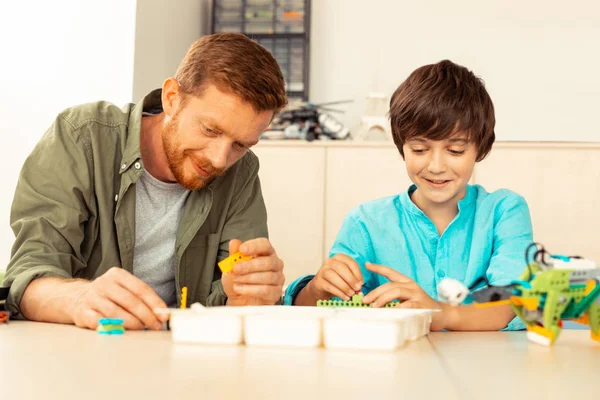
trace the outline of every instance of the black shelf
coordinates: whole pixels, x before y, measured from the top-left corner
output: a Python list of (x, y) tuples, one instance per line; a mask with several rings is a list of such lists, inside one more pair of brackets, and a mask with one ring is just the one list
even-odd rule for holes
[(283, 74), (286, 85), (288, 97), (294, 99), (308, 100), (309, 78), (310, 22), (310, 14), (311, 0), (213, 0), (212, 7), (212, 32), (239, 32), (258, 42), (272, 53), (279, 64)]
[(276, 33), (272, 34), (264, 33), (247, 33), (246, 35), (251, 38), (254, 39), (265, 39), (274, 38), (291, 39), (293, 38), (304, 39), (304, 33)]

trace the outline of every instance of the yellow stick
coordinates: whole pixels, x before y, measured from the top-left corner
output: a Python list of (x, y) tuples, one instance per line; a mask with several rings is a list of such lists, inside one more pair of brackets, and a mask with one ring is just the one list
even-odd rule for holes
[(181, 309), (185, 309), (186, 308), (187, 298), (187, 287), (183, 287), (182, 290), (181, 299), (181, 303), (180, 307)]

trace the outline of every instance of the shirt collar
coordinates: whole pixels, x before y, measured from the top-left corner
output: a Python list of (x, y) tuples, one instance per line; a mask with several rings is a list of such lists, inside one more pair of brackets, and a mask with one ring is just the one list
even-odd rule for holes
[[(407, 191), (402, 193), (400, 196), (400, 200), (402, 205), (404, 209), (415, 215), (421, 216), (425, 216), (424, 212), (415, 205), (410, 196), (415, 192), (417, 188), (415, 184), (412, 184)], [(459, 212), (467, 207), (471, 206), (475, 201), (477, 194), (476, 188), (472, 185), (467, 185), (466, 190), (466, 194), (457, 204)]]
[(155, 89), (149, 93), (137, 104), (131, 110), (129, 118), (127, 139), (119, 171), (121, 174), (127, 170), (136, 161), (141, 159), (140, 143), (142, 112), (148, 112), (155, 113), (162, 112), (162, 104), (161, 99), (162, 89)]

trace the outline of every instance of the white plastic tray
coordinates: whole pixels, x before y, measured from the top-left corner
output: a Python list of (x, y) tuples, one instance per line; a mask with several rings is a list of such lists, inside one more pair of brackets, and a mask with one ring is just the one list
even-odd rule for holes
[(415, 340), (428, 334), (433, 310), (392, 309), (342, 309), (332, 317), (325, 318), (323, 327), (324, 347), (331, 349), (368, 350), (396, 350), (409, 341)]
[(399, 309), (368, 309), (276, 306), (263, 306), (261, 307), (219, 307), (179, 310), (172, 310), (170, 323), (172, 334), (172, 340), (177, 343), (214, 344), (284, 347), (294, 347), (344, 349), (395, 350), (408, 341), (415, 340), (428, 334), (433, 310)]

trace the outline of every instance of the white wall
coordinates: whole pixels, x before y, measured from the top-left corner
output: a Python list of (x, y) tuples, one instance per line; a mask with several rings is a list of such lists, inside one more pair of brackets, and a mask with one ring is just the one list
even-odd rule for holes
[(499, 140), (538, 141), (600, 141), (597, 117), (600, 109), (600, 2), (593, 0), (574, 0), (566, 2), (555, 0), (418, 0), (312, 0), (310, 93), (311, 101), (320, 102), (344, 99), (355, 99), (341, 119), (351, 128), (356, 126), (365, 110), (365, 98), (370, 91), (381, 91), (390, 96), (398, 85), (417, 67), (447, 58), (466, 66), (483, 78), (495, 103), (497, 115), (497, 136)]
[(138, 0), (136, 16), (133, 95), (134, 101), (138, 101), (150, 91), (161, 86), (165, 79), (174, 75), (177, 68), (191, 44), (205, 34), (209, 33), (210, 27), (210, 0), (145, 0)]
[(136, 0), (105, 0), (98, 2), (75, 0), (41, 1), (3, 1), (0, 12), (0, 89), (0, 122), (1, 141), (0, 150), (0, 168), (2, 172), (3, 194), (0, 198), (0, 269), (5, 269), (14, 237), (9, 226), (9, 212), (18, 175), (24, 160), (55, 117), (62, 109), (76, 104), (104, 99), (120, 105), (132, 101)]

